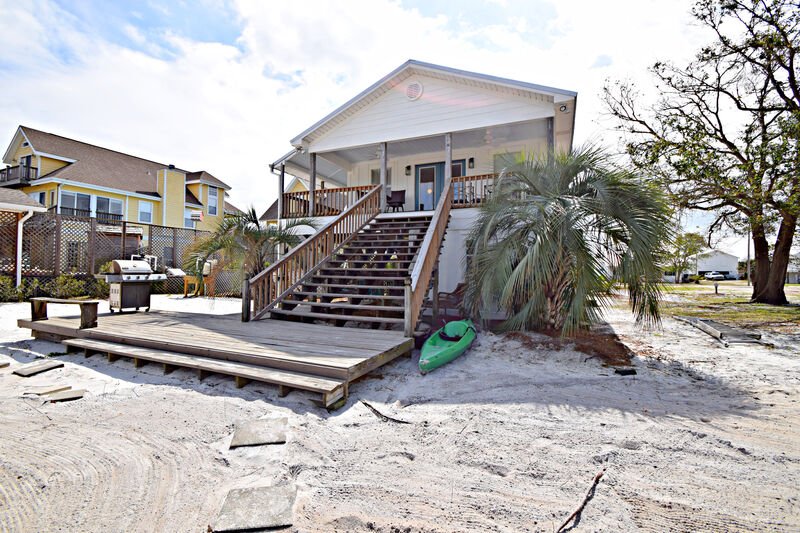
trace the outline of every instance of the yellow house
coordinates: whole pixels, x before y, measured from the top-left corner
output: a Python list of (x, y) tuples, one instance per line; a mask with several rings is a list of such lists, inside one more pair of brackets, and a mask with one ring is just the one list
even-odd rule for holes
[(121, 222), (140, 223), (205, 230), (213, 230), (224, 217), (225, 194), (231, 187), (206, 171), (188, 172), (171, 165), (159, 163), (20, 125), (3, 157), (4, 168), (0, 169), (0, 186), (20, 189), (53, 212), (70, 216), (92, 217), (105, 223)]

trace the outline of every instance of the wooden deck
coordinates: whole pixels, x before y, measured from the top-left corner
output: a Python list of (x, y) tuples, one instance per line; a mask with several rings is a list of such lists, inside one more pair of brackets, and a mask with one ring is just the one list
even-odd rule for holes
[(80, 317), (51, 318), (39, 321), (19, 319), (18, 326), (32, 330), (35, 337), (52, 340), (82, 339), (88, 341), (70, 343), (72, 347), (84, 349), (88, 353), (107, 353), (110, 360), (120, 357), (129, 357), (135, 361), (163, 363), (165, 371), (174, 367), (194, 368), (203, 373), (214, 372), (237, 377), (237, 386), (253, 379), (282, 386), (281, 391), (300, 389), (322, 394), (322, 402), (328, 407), (347, 395), (350, 382), (412, 349), (413, 340), (396, 331), (344, 328), (270, 320), (241, 323), (239, 315), (212, 315), (153, 311), (148, 313), (113, 314), (99, 315), (96, 328), (80, 329)]

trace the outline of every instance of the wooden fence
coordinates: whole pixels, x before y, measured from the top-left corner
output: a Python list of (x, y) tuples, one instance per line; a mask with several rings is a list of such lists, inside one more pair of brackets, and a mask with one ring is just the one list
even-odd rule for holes
[[(22, 276), (27, 277), (54, 277), (64, 273), (82, 276), (101, 274), (104, 266), (111, 260), (124, 258), (128, 259), (132, 255), (151, 255), (157, 257), (157, 271), (170, 267), (182, 268), (187, 252), (196, 240), (211, 233), (207, 231), (128, 222), (108, 222), (87, 217), (63, 215), (48, 212), (35, 214), (23, 224), (22, 257)], [(15, 275), (16, 270), (17, 218), (14, 213), (0, 212), (0, 275)], [(238, 292), (241, 287), (241, 278), (234, 273), (227, 273), (218, 279), (218, 292)]]

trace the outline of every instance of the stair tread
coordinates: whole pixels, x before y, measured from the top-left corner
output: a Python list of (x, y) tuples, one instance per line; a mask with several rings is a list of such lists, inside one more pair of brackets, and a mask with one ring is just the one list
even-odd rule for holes
[(364, 276), (358, 275), (336, 274), (325, 275), (323, 274), (314, 274), (311, 278), (326, 278), (349, 279), (364, 279), (384, 281), (402, 281), (406, 279), (406, 277), (390, 276)]
[(345, 284), (341, 284), (322, 282), (304, 281), (301, 285), (322, 286), (337, 288), (366, 289), (392, 290), (396, 291), (400, 291), (404, 290), (404, 286), (394, 286), (372, 285)]
[(276, 309), (271, 309), (269, 314), (276, 314), (280, 315), (313, 318), (324, 320), (342, 320), (349, 321), (372, 322), (398, 324), (404, 323), (404, 318), (398, 318), (378, 317), (354, 315), (338, 315), (300, 311)]
[(351, 304), (336, 302), (319, 302), (302, 300), (288, 299), (284, 299), (283, 302), (299, 305), (304, 305), (314, 307), (326, 307), (334, 309), (358, 309), (393, 312), (404, 312), (404, 306), (391, 306), (362, 304)]
[(404, 296), (388, 295), (375, 295), (351, 293), (336, 293), (324, 292), (324, 293), (308, 291), (297, 291), (290, 294), (289, 296), (297, 295), (336, 298), (349, 298), (370, 299), (393, 300), (404, 300)]
[(264, 382), (282, 385), (289, 385), (296, 388), (310, 391), (328, 393), (342, 386), (343, 381), (303, 373), (244, 363), (167, 351), (91, 339), (76, 338), (63, 341), (65, 345), (74, 347), (111, 353), (127, 357), (226, 374)]

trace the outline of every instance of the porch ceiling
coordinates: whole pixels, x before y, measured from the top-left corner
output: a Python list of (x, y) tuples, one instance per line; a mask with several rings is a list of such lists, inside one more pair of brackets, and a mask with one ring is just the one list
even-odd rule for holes
[[(533, 138), (544, 138), (547, 133), (547, 124), (545, 119), (509, 124), (505, 124), (453, 133), (452, 148), (475, 148), (485, 146), (497, 146)], [(416, 154), (430, 153), (444, 151), (444, 135), (388, 143), (388, 155), (390, 159), (397, 157), (404, 157)], [(320, 158), (327, 158), (339, 159), (350, 164), (366, 161), (377, 160), (379, 156), (379, 144), (336, 151), (331, 154), (319, 153)]]

